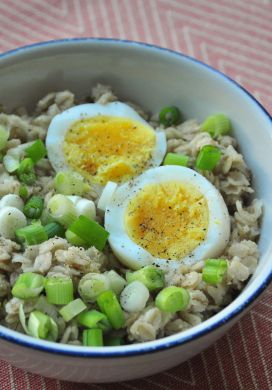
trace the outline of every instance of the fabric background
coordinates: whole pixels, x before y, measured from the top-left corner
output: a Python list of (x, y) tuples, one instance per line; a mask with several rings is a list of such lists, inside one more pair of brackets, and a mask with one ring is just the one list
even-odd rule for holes
[[(193, 56), (226, 73), (247, 88), (268, 109), (272, 113), (272, 26), (272, 0), (81, 0), (0, 0), (0, 52), (34, 42), (69, 37), (87, 36), (124, 38), (158, 44)], [(0, 390), (55, 390), (90, 389), (107, 390), (144, 389), (148, 390), (191, 389), (233, 389), (272, 389), (272, 356), (271, 352), (272, 330), (272, 288), (270, 287), (251, 311), (223, 338), (207, 350), (189, 361), (169, 371), (145, 379), (115, 384), (88, 385), (63, 382), (32, 375), (0, 361)]]

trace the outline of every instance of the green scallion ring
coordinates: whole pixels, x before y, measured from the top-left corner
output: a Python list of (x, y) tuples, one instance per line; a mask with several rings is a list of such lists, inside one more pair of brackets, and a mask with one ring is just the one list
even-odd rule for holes
[(17, 298), (24, 299), (29, 299), (33, 298), (38, 297), (43, 290), (44, 288), (44, 278), (42, 275), (30, 272), (27, 272), (20, 275), (19, 276), (16, 281), (12, 289), (12, 295)]
[(72, 301), (62, 308), (59, 312), (62, 316), (66, 322), (68, 322), (75, 317), (85, 310), (86, 310), (87, 306), (85, 304), (82, 300), (78, 298), (77, 300)]
[(206, 259), (204, 267), (202, 271), (202, 279), (205, 283), (209, 284), (214, 285), (221, 283), (227, 271), (228, 265), (227, 260), (223, 259)]
[(224, 114), (218, 114), (207, 117), (201, 126), (201, 130), (210, 133), (210, 134), (213, 138), (217, 138), (218, 136), (222, 136), (228, 134), (231, 130), (231, 123), (228, 117)]
[(86, 346), (102, 347), (103, 345), (103, 334), (101, 329), (99, 328), (96, 328), (92, 329), (87, 329), (83, 331), (83, 345)]
[(175, 165), (188, 167), (189, 157), (187, 156), (182, 154), (174, 153), (167, 153), (164, 159), (163, 164), (164, 165)]
[(212, 171), (217, 165), (219, 162), (221, 158), (221, 153), (220, 149), (215, 146), (211, 145), (207, 145), (203, 146), (198, 154), (195, 165), (197, 169), (202, 170)]
[(43, 210), (44, 204), (44, 200), (39, 196), (32, 196), (26, 203), (23, 210), (26, 217), (33, 219), (37, 219), (40, 218), (41, 215)]
[(37, 140), (29, 147), (25, 150), (26, 154), (26, 156), (32, 159), (32, 160), (35, 164), (40, 160), (46, 156), (47, 152), (46, 148), (44, 144), (41, 140)]
[(177, 107), (173, 106), (169, 106), (162, 109), (159, 115), (159, 122), (165, 126), (166, 127), (179, 124), (181, 120), (181, 115), (180, 111)]
[(52, 277), (47, 277), (45, 280), (45, 290), (47, 298), (48, 303), (52, 304), (61, 305), (65, 305), (69, 303), (73, 300), (73, 283), (71, 278), (67, 276), (50, 276)]
[(102, 292), (97, 299), (97, 303), (100, 309), (107, 317), (110, 323), (114, 329), (118, 329), (122, 328), (125, 324), (125, 317), (118, 300), (115, 294), (110, 290)]
[(100, 312), (96, 310), (89, 310), (91, 311), (84, 312), (80, 314), (77, 318), (79, 324), (83, 326), (91, 329), (92, 328), (99, 328), (103, 330), (104, 331), (111, 329), (110, 323), (109, 323), (108, 319), (105, 314)]
[(190, 296), (188, 290), (185, 289), (181, 287), (172, 286), (168, 287), (167, 287), (160, 291), (155, 300), (155, 305), (162, 311), (166, 312), (173, 313), (184, 310), (188, 307), (190, 300)]

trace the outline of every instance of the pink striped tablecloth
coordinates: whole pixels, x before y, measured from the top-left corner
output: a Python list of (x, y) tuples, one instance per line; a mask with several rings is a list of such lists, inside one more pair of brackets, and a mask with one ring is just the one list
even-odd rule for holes
[[(86, 36), (123, 38), (152, 43), (177, 50), (195, 57), (226, 73), (244, 86), (265, 106), (268, 111), (272, 112), (272, 0), (266, 0), (32, 0), (0, 0), (0, 51), (4, 51), (33, 42), (70, 37)], [(116, 384), (94, 385), (75, 384), (48, 379), (27, 373), (0, 361), (0, 390), (6, 390), (45, 389), (43, 390), (98, 389), (120, 390), (125, 389), (167, 390), (172, 389), (263, 389), (272, 389), (272, 356), (271, 352), (272, 332), (272, 289), (270, 288), (255, 307), (223, 338), (207, 350), (189, 361), (169, 371), (145, 379)]]

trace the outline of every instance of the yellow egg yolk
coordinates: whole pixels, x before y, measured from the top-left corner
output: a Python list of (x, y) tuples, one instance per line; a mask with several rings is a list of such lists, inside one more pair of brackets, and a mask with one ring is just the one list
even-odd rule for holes
[(95, 183), (104, 185), (109, 181), (119, 182), (124, 182), (141, 173), (145, 170), (154, 150), (156, 139), (154, 131), (146, 125), (128, 118), (97, 115), (97, 116), (81, 120), (74, 123), (71, 128), (67, 131), (63, 147), (64, 155), (69, 166), (80, 173), (87, 179)]
[(183, 184), (176, 182), (167, 182), (163, 184), (150, 184), (141, 189), (129, 203), (125, 213), (125, 224), (128, 235), (134, 242), (146, 250), (155, 257), (173, 260), (179, 260), (188, 255), (205, 239), (207, 232), (209, 221), (209, 214), (207, 201), (199, 191), (193, 186), (189, 184)]

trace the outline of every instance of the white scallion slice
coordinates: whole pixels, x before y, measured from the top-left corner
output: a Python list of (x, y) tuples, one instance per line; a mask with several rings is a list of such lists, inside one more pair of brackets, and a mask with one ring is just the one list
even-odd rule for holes
[(115, 292), (116, 295), (119, 295), (123, 289), (124, 289), (127, 284), (127, 281), (115, 271), (113, 270), (105, 272), (104, 273), (104, 274), (107, 278), (109, 281), (110, 289)]
[(57, 194), (52, 197), (49, 201), (47, 207), (49, 212), (53, 218), (55, 220), (66, 227), (67, 227), (75, 221), (77, 217), (76, 209), (71, 200), (69, 200), (67, 196), (59, 194)]
[(103, 292), (109, 289), (110, 289), (110, 284), (108, 279), (105, 275), (96, 273), (89, 273), (84, 276), (83, 276), (79, 282), (78, 289), (80, 295), (84, 301), (89, 302), (95, 302), (96, 298)]
[(85, 310), (87, 309), (87, 307), (82, 300), (78, 298), (79, 299), (74, 300), (62, 308), (59, 312), (62, 316), (65, 321), (68, 322), (75, 317)]
[(3, 164), (7, 172), (11, 173), (15, 172), (18, 168), (20, 164), (20, 163), (19, 159), (12, 156), (13, 155), (6, 154), (3, 158)]
[(149, 298), (149, 291), (147, 287), (142, 283), (138, 281), (133, 281), (125, 287), (120, 296), (120, 303), (123, 309), (127, 311), (128, 312), (136, 312), (140, 311), (144, 309)]
[(117, 187), (117, 184), (113, 182), (109, 181), (106, 185), (99, 199), (98, 204), (97, 206), (99, 210), (105, 211), (107, 206), (110, 202)]
[(0, 234), (4, 237), (8, 239), (14, 239), (15, 237), (16, 230), (25, 227), (27, 224), (27, 220), (25, 216), (22, 211), (21, 212), (18, 208), (7, 206), (5, 207), (0, 209)]
[(26, 322), (26, 318), (23, 307), (23, 304), (20, 304), (19, 309), (19, 319), (22, 326), (26, 334), (29, 334), (28, 328)]
[(94, 202), (88, 199), (83, 198), (79, 196), (68, 196), (68, 199), (71, 200), (75, 207), (78, 218), (81, 215), (83, 215), (93, 220), (94, 219), (95, 219), (96, 214), (96, 210)]
[(21, 197), (15, 194), (8, 194), (4, 196), (3, 196), (0, 201), (0, 208), (3, 208), (7, 206), (14, 207), (20, 210), (21, 211), (23, 211), (24, 205), (24, 203)]

